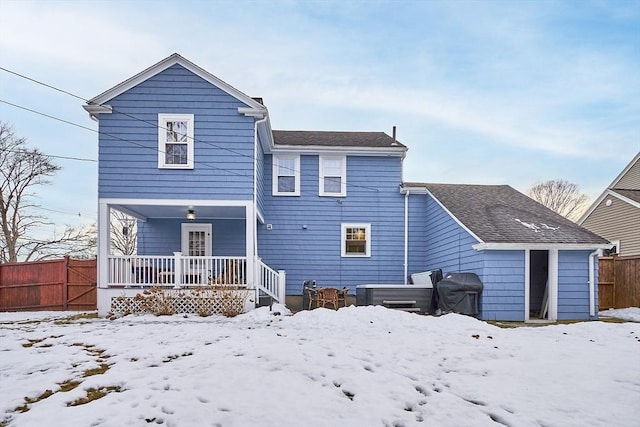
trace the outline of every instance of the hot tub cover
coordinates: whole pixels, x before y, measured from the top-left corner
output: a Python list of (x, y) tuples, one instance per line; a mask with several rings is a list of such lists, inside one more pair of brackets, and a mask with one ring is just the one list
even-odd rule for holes
[(438, 307), (443, 312), (452, 312), (475, 315), (478, 314), (478, 298), (483, 289), (483, 285), (479, 277), (474, 273), (448, 273), (436, 286), (438, 297)]

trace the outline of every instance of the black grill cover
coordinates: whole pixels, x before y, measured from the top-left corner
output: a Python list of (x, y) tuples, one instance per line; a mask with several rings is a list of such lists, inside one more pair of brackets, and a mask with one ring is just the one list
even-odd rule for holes
[(443, 312), (452, 312), (471, 315), (478, 315), (478, 300), (484, 286), (478, 276), (474, 273), (448, 273), (442, 280), (438, 282), (436, 286), (438, 297), (438, 308)]

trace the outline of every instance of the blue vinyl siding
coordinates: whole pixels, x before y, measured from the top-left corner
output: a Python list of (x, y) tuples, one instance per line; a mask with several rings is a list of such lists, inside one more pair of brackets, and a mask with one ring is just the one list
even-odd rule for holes
[(524, 321), (525, 250), (488, 250), (483, 252), (484, 264), (483, 272), (480, 276), (484, 286), (481, 301), (480, 317), (485, 320), (501, 320)]
[[(401, 180), (401, 159), (396, 157), (347, 156), (347, 198), (318, 197), (318, 169), (319, 161), (317, 155), (301, 155), (301, 196), (271, 196), (272, 175), (270, 169), (264, 173), (266, 223), (274, 227), (268, 231), (265, 224), (258, 228), (259, 254), (267, 264), (274, 268), (287, 270), (287, 295), (300, 295), (303, 279), (317, 280), (320, 285), (340, 287), (349, 286), (353, 292), (356, 285), (370, 283), (390, 283), (401, 284), (404, 280), (404, 212), (403, 197), (398, 190)], [(371, 223), (371, 258), (341, 258), (341, 223)], [(272, 165), (272, 155), (265, 155), (264, 165)]]
[(482, 254), (471, 247), (479, 242), (465, 230), (436, 202), (428, 195), (426, 206), (426, 230), (424, 243), (426, 250), (426, 270), (442, 269), (443, 273), (454, 272), (471, 272), (481, 275), (482, 271)]
[(589, 251), (559, 251), (558, 260), (559, 269), (558, 280), (558, 320), (575, 319), (589, 319), (589, 277), (588, 273)]
[(427, 218), (426, 214), (427, 206), (427, 196), (423, 194), (421, 195), (410, 195), (408, 199), (409, 201), (409, 229), (408, 236), (409, 240), (408, 249), (408, 274), (425, 271), (427, 270), (427, 261), (426, 256), (427, 252), (427, 248), (425, 244), (427, 232)]
[(265, 191), (269, 191), (265, 187), (264, 181), (266, 173), (271, 173), (271, 164), (265, 164), (264, 154), (264, 150), (261, 143), (258, 143), (257, 164), (256, 170), (257, 172), (257, 208), (264, 216), (265, 208), (264, 200), (265, 196)]
[[(171, 255), (175, 252), (181, 251), (181, 224), (185, 222), (180, 219), (149, 219), (145, 222), (138, 222), (138, 255)], [(245, 243), (246, 231), (244, 219), (215, 219), (211, 220), (199, 219), (193, 223), (212, 223), (212, 256), (245, 256)]]
[[(175, 65), (107, 102), (114, 108), (114, 113), (101, 115), (99, 125), (99, 198), (216, 199), (251, 200), (253, 193), (253, 154), (254, 118), (238, 115), (237, 108), (246, 105), (178, 65)], [(194, 170), (158, 169), (158, 113), (194, 114)]]

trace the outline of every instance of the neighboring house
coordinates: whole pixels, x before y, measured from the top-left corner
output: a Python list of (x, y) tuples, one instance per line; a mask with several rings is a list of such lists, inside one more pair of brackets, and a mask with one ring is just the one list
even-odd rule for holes
[[(269, 114), (261, 99), (249, 97), (176, 53), (87, 102), (84, 107), (99, 123), (98, 232), (98, 311), (105, 315), (116, 301), (134, 297), (143, 288), (156, 285), (179, 288), (190, 285), (209, 283), (240, 285), (284, 303), (286, 296), (301, 296), (303, 280), (316, 280), (320, 286), (349, 287), (353, 294), (358, 284), (404, 284), (411, 273), (438, 268), (448, 271), (476, 271), (487, 285), (480, 304), (483, 319), (526, 320), (529, 314), (526, 289), (541, 290), (540, 277), (529, 278), (529, 272), (550, 269), (549, 318), (593, 318), (593, 299), (597, 298), (588, 279), (594, 250), (607, 246), (603, 240), (573, 224), (573, 229), (531, 200), (509, 188), (494, 216), (486, 212), (472, 223), (454, 207), (445, 208), (450, 201), (431, 184), (402, 184), (402, 164), (408, 149), (393, 137), (381, 132), (272, 131)], [(119, 256), (109, 253), (110, 210), (115, 209), (137, 218), (137, 255)], [(466, 195), (467, 202), (487, 203), (495, 187), (461, 186), (449, 187)], [(486, 227), (502, 232), (501, 220), (506, 228), (519, 230), (507, 240), (496, 240), (481, 233)], [(543, 222), (557, 230), (532, 230)], [(535, 209), (544, 209), (544, 215), (526, 216)], [(524, 212), (508, 220), (514, 207)], [(530, 233), (529, 241), (512, 238)]]
[(640, 151), (580, 218), (577, 223), (604, 237), (615, 245), (611, 252), (623, 256), (640, 255)]

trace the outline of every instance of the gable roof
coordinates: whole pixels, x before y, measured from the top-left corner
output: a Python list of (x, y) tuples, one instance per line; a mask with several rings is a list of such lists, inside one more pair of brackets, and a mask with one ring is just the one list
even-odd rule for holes
[(89, 100), (86, 107), (101, 105), (163, 71), (177, 64), (183, 67), (247, 105), (248, 107), (266, 111), (266, 108), (259, 102), (245, 94), (176, 53), (175, 53), (104, 92)]
[(275, 145), (296, 146), (306, 147), (313, 146), (324, 147), (328, 146), (349, 147), (358, 147), (379, 148), (396, 147), (406, 149), (406, 146), (393, 139), (392, 137), (383, 132), (357, 132), (335, 131), (290, 131), (274, 130), (273, 133)]
[(609, 245), (606, 240), (569, 220), (507, 185), (476, 185), (454, 184), (406, 183), (402, 185), (405, 191), (414, 188), (423, 188), (460, 224), (482, 243), (537, 245), (541, 244), (554, 245)]
[(623, 179), (640, 160), (640, 152), (638, 152), (630, 162), (623, 170), (589, 207), (577, 221), (578, 224), (583, 224), (586, 220), (601, 203), (607, 195), (612, 195), (624, 200), (624, 198), (629, 199), (624, 201), (630, 202), (629, 201), (640, 203), (640, 199), (638, 195), (640, 188), (622, 188), (618, 187), (619, 182)]

